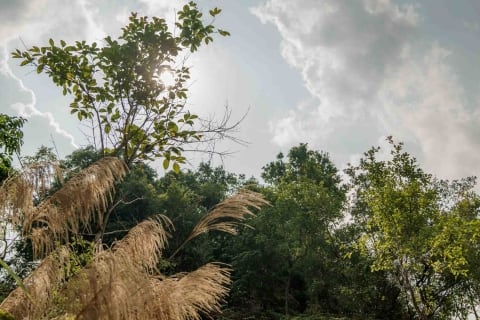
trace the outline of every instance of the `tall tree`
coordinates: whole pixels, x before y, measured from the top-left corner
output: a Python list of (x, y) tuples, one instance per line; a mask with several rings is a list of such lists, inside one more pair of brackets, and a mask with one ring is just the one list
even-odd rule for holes
[[(211, 23), (205, 25), (195, 3), (191, 2), (179, 10), (176, 25), (180, 32), (176, 36), (171, 33), (164, 19), (141, 17), (133, 14), (118, 40), (105, 37), (103, 47), (81, 41), (69, 46), (63, 40), (58, 47), (51, 38), (48, 46), (13, 52), (13, 57), (22, 59), (21, 65), (34, 65), (38, 73), (45, 72), (65, 93), (74, 96), (70, 108), (80, 121), (91, 121), (93, 142), (97, 145), (101, 158), (84, 169), (77, 172), (50, 196), (35, 203), (36, 186), (28, 174), (20, 174), (0, 189), (1, 203), (12, 222), (19, 226), (21, 234), (31, 240), (35, 256), (44, 260), (1, 304), (0, 308), (18, 318), (67, 317), (74, 316), (79, 319), (199, 319), (201, 315), (217, 312), (226, 293), (229, 280), (229, 268), (213, 264), (207, 264), (191, 272), (167, 277), (159, 273), (157, 265), (164, 249), (171, 222), (164, 216), (142, 221), (110, 249), (97, 246), (91, 256), (80, 259), (74, 247), (74, 241), (82, 230), (101, 226), (109, 212), (117, 185), (138, 160), (163, 157), (165, 169), (171, 164), (174, 171), (179, 171), (179, 164), (184, 162), (184, 145), (202, 139), (203, 131), (192, 128), (197, 117), (184, 109), (186, 94), (185, 82), (188, 78), (188, 68), (181, 66), (177, 68), (179, 53), (184, 50), (196, 51), (201, 44), (211, 42), (214, 31), (226, 36), (228, 32), (215, 28)], [(234, 233), (236, 222), (251, 214), (250, 208), (257, 208), (265, 203), (260, 195), (245, 191), (230, 196), (203, 216), (193, 229), (189, 239), (211, 230)], [(174, 73), (174, 83), (170, 85), (161, 76), (166, 72)], [(209, 12), (212, 19), (221, 11), (216, 8)], [(223, 133), (224, 127), (211, 129), (216, 133)], [(78, 265), (78, 260), (85, 260), (86, 265)]]
[(269, 184), (261, 190), (272, 205), (262, 210), (257, 218), (251, 221), (254, 230), (245, 230), (236, 242), (240, 246), (245, 246), (236, 257), (233, 264), (237, 274), (233, 292), (234, 304), (241, 305), (253, 304), (252, 309), (268, 309), (285, 314), (304, 312), (309, 305), (316, 304), (323, 297), (328, 298), (328, 293), (318, 280), (324, 278), (327, 271), (326, 260), (333, 245), (332, 233), (334, 225), (342, 216), (342, 211), (345, 195), (338, 172), (326, 153), (320, 153), (309, 149), (305, 143), (289, 150), (287, 162), (280, 153), (276, 161), (265, 166), (262, 176)]
[(391, 158), (387, 160), (378, 160), (379, 148), (373, 148), (365, 153), (358, 166), (352, 166), (346, 170), (351, 179), (355, 202), (352, 213), (356, 222), (364, 228), (360, 244), (366, 254), (373, 259), (372, 270), (387, 271), (400, 289), (412, 315), (419, 319), (449, 319), (453, 316), (466, 320), (468, 312), (474, 312), (478, 302), (478, 276), (477, 268), (480, 256), (477, 249), (479, 245), (480, 220), (477, 214), (480, 204), (480, 200), (473, 190), (476, 181), (472, 178), (451, 182), (438, 180), (421, 169), (414, 158), (402, 150), (402, 143), (398, 144), (388, 137), (391, 148)]
[[(40, 47), (35, 46), (25, 51), (16, 50), (12, 56), (21, 60), (21, 65), (33, 65), (38, 73), (46, 73), (56, 85), (63, 89), (63, 94), (72, 96), (73, 100), (70, 104), (70, 111), (77, 116), (79, 120), (88, 122), (92, 130), (91, 140), (102, 155), (120, 156), (129, 166), (137, 159), (148, 159), (163, 157), (165, 169), (173, 162), (173, 169), (178, 173), (179, 165), (185, 161), (182, 151), (188, 145), (206, 138), (205, 134), (214, 133), (214, 138), (220, 137), (229, 129), (224, 121), (217, 127), (202, 128), (194, 127), (197, 116), (185, 109), (187, 94), (186, 82), (189, 78), (189, 68), (181, 64), (182, 52), (186, 50), (193, 52), (203, 43), (207, 44), (213, 41), (212, 34), (229, 35), (226, 31), (215, 28), (212, 23), (204, 24), (203, 15), (191, 1), (178, 12), (178, 19), (175, 25), (178, 31), (171, 32), (165, 19), (141, 17), (134, 13), (130, 17), (130, 23), (122, 29), (122, 33), (117, 40), (107, 36), (100, 45), (96, 43), (88, 44), (84, 41), (78, 41), (71, 46), (62, 40), (57, 44), (50, 38), (48, 46)], [(221, 9), (216, 8), (209, 11), (212, 20), (220, 13)], [(172, 83), (167, 82), (167, 78), (173, 78)]]

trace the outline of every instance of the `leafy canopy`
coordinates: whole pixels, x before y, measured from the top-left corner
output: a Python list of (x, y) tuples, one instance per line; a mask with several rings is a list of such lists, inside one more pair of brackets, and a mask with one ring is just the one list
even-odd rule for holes
[(13, 154), (19, 152), (20, 148), (23, 143), (23, 133), (21, 129), (26, 120), (21, 117), (11, 117), (5, 114), (0, 114), (0, 182), (4, 180), (8, 175), (11, 168), (11, 163)]
[[(200, 141), (203, 135), (193, 127), (197, 116), (184, 109), (188, 91), (185, 84), (189, 77), (189, 68), (178, 61), (185, 50), (196, 51), (202, 43), (208, 44), (213, 41), (212, 34), (217, 33), (223, 36), (230, 35), (226, 31), (215, 28), (212, 24), (215, 17), (221, 10), (217, 8), (210, 10), (211, 23), (204, 23), (203, 16), (194, 2), (189, 2), (178, 13), (178, 19), (174, 26), (179, 30), (178, 35), (171, 32), (166, 21), (156, 17), (151, 18), (138, 16), (135, 12), (131, 14), (129, 24), (122, 29), (122, 33), (117, 40), (107, 36), (101, 44), (77, 41), (73, 45), (61, 40), (59, 44), (50, 39), (48, 46), (41, 47), (35, 46), (25, 51), (16, 50), (11, 56), (22, 60), (20, 65), (33, 65), (38, 73), (46, 73), (56, 85), (63, 89), (63, 94), (72, 96), (70, 111), (81, 121), (89, 123), (93, 132), (93, 142), (100, 150), (102, 155), (120, 156), (129, 165), (137, 159), (151, 159), (164, 156), (164, 167), (168, 168), (173, 162), (173, 170), (178, 172), (180, 164), (185, 162), (183, 145)], [(171, 84), (165, 79), (169, 77), (174, 79)]]
[(362, 226), (363, 233), (358, 244), (369, 257), (373, 258), (372, 271), (387, 271), (401, 291), (413, 313), (420, 319), (449, 319), (453, 316), (463, 318), (478, 305), (477, 267), (480, 262), (478, 253), (480, 226), (478, 215), (480, 200), (473, 190), (475, 179), (471, 178), (451, 182), (439, 180), (422, 170), (414, 157), (403, 151), (403, 145), (388, 138), (391, 147), (391, 160), (378, 160), (379, 148), (373, 148), (365, 153), (358, 166), (350, 166), (347, 171), (351, 178), (352, 190), (355, 201), (352, 215), (358, 225)]

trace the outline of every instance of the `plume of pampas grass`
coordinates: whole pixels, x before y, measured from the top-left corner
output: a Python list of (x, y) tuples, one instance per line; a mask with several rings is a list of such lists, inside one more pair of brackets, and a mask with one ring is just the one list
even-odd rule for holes
[[(64, 294), (68, 297), (67, 311), (72, 314), (78, 314), (80, 319), (136, 319), (132, 316), (138, 313), (138, 305), (144, 306), (144, 300), (151, 300), (147, 297), (152, 294), (152, 290), (148, 290), (149, 285), (148, 276), (156, 271), (156, 265), (167, 242), (168, 230), (172, 225), (168, 218), (161, 216), (154, 219), (145, 220), (130, 230), (126, 236), (115, 244), (112, 249), (103, 251), (96, 255), (90, 265), (79, 272), (68, 284)], [(150, 319), (146, 317), (137, 319)]]
[(70, 235), (78, 233), (81, 226), (88, 227), (92, 222), (101, 221), (112, 198), (115, 183), (122, 179), (127, 174), (127, 167), (122, 160), (112, 157), (105, 157), (81, 171), (69, 180), (54, 194), (32, 210), (26, 211), (22, 228), (22, 234), (32, 240), (33, 249), (35, 257), (41, 257), (53, 250), (56, 243), (68, 241)]
[(25, 215), (33, 211), (34, 206), (33, 202), (34, 198), (46, 194), (51, 187), (54, 180), (61, 181), (61, 171), (56, 161), (41, 161), (29, 163), (22, 170), (16, 172), (6, 179), (0, 186), (0, 218), (4, 221), (9, 222), (17, 226), (22, 224)]
[[(190, 273), (182, 273), (169, 277), (162, 275), (156, 268), (167, 242), (168, 233), (173, 227), (168, 218), (160, 216), (155, 219), (149, 219), (140, 223), (110, 249), (97, 252), (90, 264), (65, 282), (64, 271), (69, 262), (68, 250), (62, 247), (47, 256), (33, 273), (24, 280), (28, 292), (16, 289), (4, 300), (0, 307), (19, 319), (41, 319), (53, 308), (61, 313), (56, 319), (74, 317), (78, 319), (107, 319), (111, 320), (136, 319), (151, 319), (172, 320), (200, 319), (204, 315), (220, 312), (221, 302), (228, 292), (230, 281), (230, 268), (217, 264), (208, 264)], [(53, 250), (55, 241), (67, 241), (69, 235), (78, 231), (81, 225), (100, 219), (110, 202), (115, 181), (123, 177), (127, 171), (123, 161), (113, 158), (105, 158), (86, 169), (63, 185), (62, 189), (49, 198), (25, 218), (23, 233), (29, 233), (38, 254)], [(192, 232), (189, 239), (211, 230), (217, 230), (235, 234), (235, 225), (252, 215), (251, 208), (258, 208), (267, 203), (260, 194), (243, 190), (220, 203), (202, 218)], [(52, 305), (52, 294), (58, 291), (63, 298), (62, 305)]]
[(250, 208), (258, 209), (269, 202), (264, 199), (262, 194), (244, 189), (243, 189), (218, 204), (202, 218), (201, 218), (185, 241), (181, 244), (171, 256), (170, 258), (174, 257), (186, 244), (194, 238), (204, 233), (214, 230), (225, 232), (234, 235), (237, 233), (237, 225), (249, 217), (254, 215)]
[[(125, 238), (118, 242), (111, 251), (95, 259), (87, 273), (83, 273), (83, 281), (89, 281), (89, 285), (75, 285), (86, 290), (70, 294), (78, 300), (70, 305), (82, 305), (81, 310), (69, 310), (69, 313), (78, 314), (78, 319), (155, 319), (166, 320), (201, 319), (202, 314), (220, 313), (221, 301), (228, 292), (230, 281), (230, 269), (217, 264), (208, 264), (190, 273), (183, 273), (168, 277), (154, 274), (154, 266), (161, 256), (160, 252), (166, 240), (166, 232), (162, 232), (161, 224), (170, 225), (170, 221), (163, 218), (159, 221), (147, 220), (132, 229)], [(258, 208), (267, 203), (260, 194), (246, 190), (242, 190), (216, 206), (196, 225), (189, 239), (211, 230), (217, 230), (235, 234), (235, 227), (238, 222), (253, 214), (250, 208)], [(78, 297), (83, 297), (79, 304)]]
[(40, 264), (30, 275), (25, 278), (23, 282), (26, 289), (18, 287), (5, 298), (0, 305), (0, 309), (8, 312), (16, 319), (40, 319), (50, 305), (53, 293), (58, 287), (64, 278), (64, 268), (69, 264), (69, 250), (65, 247), (61, 247), (43, 260)]
[(159, 261), (163, 250), (167, 244), (168, 232), (173, 229), (172, 221), (165, 216), (160, 215), (146, 220), (140, 223), (129, 231), (125, 237), (114, 245), (113, 250), (115, 256), (125, 260), (130, 260), (132, 264), (146, 269), (147, 270), (156, 270), (156, 265)]
[(151, 274), (158, 260), (150, 257), (158, 257), (158, 252), (163, 249), (165, 233), (159, 221), (147, 220), (132, 229), (126, 237), (122, 240), (110, 251), (105, 251), (96, 257), (91, 266), (82, 271), (70, 285), (66, 295), (70, 297), (68, 313), (77, 315), (78, 319), (107, 319), (111, 320), (130, 319), (159, 319), (163, 320), (178, 319), (200, 319), (202, 314), (210, 314), (214, 312), (220, 312), (220, 303), (228, 292), (227, 286), (230, 282), (230, 270), (217, 264), (208, 264), (190, 273), (184, 273), (165, 278), (164, 276)]
[(242, 190), (237, 193), (229, 197), (217, 205), (198, 222), (189, 237), (189, 240), (196, 237), (201, 234), (212, 230), (216, 230), (235, 235), (237, 232), (237, 225), (248, 217), (250, 216), (254, 216), (250, 208), (258, 209), (267, 203), (261, 194), (247, 190)]
[(200, 320), (202, 314), (212, 315), (210, 314), (220, 313), (221, 303), (223, 299), (228, 293), (228, 285), (230, 285), (230, 269), (224, 266), (218, 264), (210, 263), (192, 272), (184, 274), (179, 274), (163, 280), (155, 278), (151, 278), (151, 286), (154, 293), (154, 301), (162, 301), (162, 303), (151, 304), (153, 315), (159, 315), (153, 319), (170, 319), (183, 320), (189, 319)]
[(4, 181), (0, 187), (0, 219), (4, 222), (9, 222), (17, 226), (22, 224), (24, 212), (31, 212), (33, 208), (33, 196), (34, 190), (33, 185), (27, 178), (27, 176), (21, 173), (16, 173)]
[(117, 158), (103, 158), (82, 171), (62, 186), (60, 190), (35, 207), (33, 203), (34, 196), (46, 188), (48, 178), (45, 174), (52, 171), (40, 170), (41, 174), (36, 174), (38, 168), (30, 169), (30, 167), (23, 171), (14, 175), (5, 181), (0, 188), (1, 218), (15, 225), (20, 225), (22, 234), (31, 239), (35, 256), (40, 257), (49, 254), (40, 264), (24, 281), (24, 288), (18, 287), (1, 303), (0, 308), (10, 313), (16, 318), (38, 319), (47, 309), (51, 300), (52, 293), (56, 290), (63, 280), (64, 268), (68, 263), (68, 249), (62, 247), (57, 251), (52, 251), (62, 242), (67, 242), (70, 235), (78, 232), (80, 225), (86, 226), (105, 212), (111, 198), (115, 182), (125, 176), (127, 169), (123, 161)]

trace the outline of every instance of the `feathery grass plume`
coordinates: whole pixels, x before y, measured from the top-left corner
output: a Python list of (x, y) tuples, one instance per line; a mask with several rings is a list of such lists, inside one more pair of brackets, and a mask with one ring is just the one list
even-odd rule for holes
[(262, 206), (268, 203), (261, 194), (247, 190), (242, 190), (237, 193), (229, 197), (217, 205), (200, 220), (194, 228), (189, 238), (193, 238), (203, 233), (213, 230), (222, 231), (234, 235), (238, 232), (236, 228), (239, 222), (244, 220), (249, 216), (254, 216), (250, 208), (258, 209)]
[[(65, 266), (68, 255), (57, 257), (51, 253), (25, 281), (31, 295), (35, 300), (35, 304), (28, 300), (26, 293), (17, 289), (4, 301), (0, 307), (21, 319), (38, 319), (46, 315), (54, 291), (59, 289), (63, 299), (62, 306), (55, 305), (54, 309), (60, 317), (76, 315), (77, 319), (108, 319), (113, 320), (134, 319), (201, 319), (202, 315), (220, 312), (220, 303), (228, 292), (230, 270), (217, 264), (208, 264), (190, 273), (179, 274), (166, 278), (155, 268), (166, 244), (168, 234), (165, 229), (172, 227), (169, 219), (161, 216), (156, 219), (150, 219), (140, 223), (129, 232), (126, 237), (115, 244), (112, 249), (99, 252), (88, 266), (68, 280), (62, 289), (58, 288), (63, 279)], [(218, 230), (234, 233), (235, 223), (252, 214), (250, 207), (258, 208), (267, 203), (260, 194), (247, 191), (242, 191), (219, 204), (201, 220), (192, 234), (197, 235), (210, 230)], [(51, 212), (37, 210), (35, 224), (45, 223), (45, 227), (32, 227), (30, 231), (41, 233), (33, 237), (40, 238), (48, 234), (62, 239), (62, 234), (57, 235), (53, 232), (63, 232), (59, 229), (45, 230), (48, 226)], [(83, 177), (80, 182), (68, 188), (72, 193), (80, 186), (84, 186), (83, 181), (88, 178)], [(62, 204), (63, 198), (53, 195), (48, 201)], [(106, 205), (106, 201), (95, 204), (91, 210), (102, 209)], [(109, 197), (108, 188), (100, 188), (103, 197)], [(96, 174), (91, 180), (100, 179), (100, 174)], [(75, 202), (70, 210), (76, 212)]]
[(95, 259), (91, 266), (80, 273), (73, 280), (69, 282), (66, 294), (68, 298), (66, 308), (69, 313), (77, 315), (77, 319), (135, 319), (133, 316), (138, 307), (144, 305), (145, 301), (151, 301), (148, 297), (152, 292), (148, 288), (147, 275), (145, 271), (133, 265), (131, 259), (123, 260), (123, 256), (116, 256), (110, 251), (104, 251)]
[(114, 245), (113, 250), (115, 256), (131, 260), (133, 264), (144, 268), (149, 271), (155, 271), (155, 268), (167, 243), (168, 231), (173, 230), (173, 225), (170, 219), (163, 215), (158, 215), (140, 223), (129, 231), (125, 237)]
[(28, 291), (27, 292), (22, 288), (18, 287), (7, 296), (0, 305), (0, 309), (8, 312), (16, 319), (40, 319), (49, 306), (53, 293), (64, 279), (64, 267), (69, 263), (69, 251), (66, 247), (62, 247), (44, 259), (36, 269), (23, 281), (24, 285)]
[(140, 223), (129, 231), (125, 238), (117, 242), (112, 249), (101, 252), (94, 259), (90, 265), (74, 277), (68, 285), (65, 293), (68, 297), (68, 313), (79, 314), (81, 319), (133, 319), (133, 315), (137, 313), (138, 306), (144, 306), (145, 302), (154, 299), (149, 297), (153, 291), (149, 289), (149, 275), (157, 271), (155, 267), (166, 244), (168, 234), (165, 228), (171, 228), (171, 223), (168, 218), (161, 216), (154, 219), (149, 219)]
[(208, 264), (190, 273), (177, 275), (164, 279), (146, 274), (135, 268), (131, 269), (125, 264), (120, 263), (115, 259), (104, 259), (101, 268), (96, 270), (104, 275), (101, 281), (90, 277), (90, 288), (93, 294), (81, 294), (75, 296), (89, 299), (80, 304), (84, 306), (81, 310), (69, 310), (69, 313), (75, 312), (78, 319), (107, 319), (111, 320), (130, 319), (153, 319), (166, 320), (201, 319), (201, 315), (216, 313), (220, 312), (221, 301), (227, 295), (230, 282), (230, 269), (216, 264)]
[(22, 173), (25, 178), (32, 186), (34, 190), (36, 196), (40, 197), (40, 198), (48, 194), (49, 191), (52, 187), (54, 181), (63, 182), (62, 171), (58, 162), (55, 156), (51, 157), (47, 159), (39, 159), (35, 157), (26, 157), (23, 168)]
[[(167, 234), (162, 225), (171, 226), (171, 221), (164, 217), (158, 220), (148, 220), (136, 226), (110, 250), (102, 253), (95, 258), (90, 267), (79, 274), (69, 294), (73, 299), (68, 305), (78, 307), (67, 311), (71, 314), (77, 314), (78, 319), (109, 319), (113, 320), (128, 319), (200, 319), (202, 315), (220, 312), (220, 303), (228, 292), (230, 270), (217, 264), (208, 264), (191, 273), (180, 274), (167, 278), (157, 274), (155, 268), (167, 239)], [(218, 205), (201, 220), (195, 228), (192, 237), (210, 230), (217, 230), (234, 233), (236, 223), (253, 214), (249, 208), (258, 208), (267, 203), (260, 194), (244, 190), (228, 198)]]
[(34, 205), (34, 199), (46, 195), (48, 191), (51, 187), (54, 180), (58, 181), (62, 181), (61, 171), (57, 161), (47, 161), (33, 162), (25, 165), (22, 170), (15, 172), (3, 182), (0, 188), (0, 217), (3, 222), (9, 222), (16, 226), (21, 226), (23, 222), (25, 213), (32, 212)]
[(55, 193), (35, 208), (26, 214), (22, 229), (22, 234), (31, 238), (35, 257), (41, 257), (55, 249), (55, 242), (66, 242), (71, 234), (78, 233), (81, 226), (88, 227), (92, 221), (101, 221), (104, 213), (113, 196), (114, 184), (125, 176), (128, 169), (122, 160), (112, 157), (105, 157), (81, 171), (68, 181)]
[(28, 180), (26, 175), (21, 173), (16, 173), (4, 181), (0, 187), (0, 217), (3, 222), (10, 222), (15, 225), (21, 225), (24, 212), (32, 211), (33, 205), (33, 197), (34, 189), (32, 183)]
[(221, 303), (223, 298), (228, 294), (230, 282), (230, 269), (222, 266), (218, 264), (210, 263), (192, 272), (184, 274), (179, 274), (163, 280), (151, 278), (151, 286), (154, 292), (155, 301), (160, 301), (161, 303), (152, 304), (152, 319), (173, 319), (180, 320), (193, 319), (197, 320), (201, 319), (202, 314), (206, 314), (210, 315), (221, 312)]
[(190, 241), (194, 238), (204, 233), (214, 230), (225, 232), (233, 235), (237, 235), (237, 227), (240, 222), (254, 215), (250, 208), (258, 209), (264, 205), (268, 204), (268, 201), (264, 199), (263, 195), (259, 193), (244, 189), (243, 189), (218, 204), (204, 216), (200, 220), (196, 225), (188, 237), (176, 250), (170, 257), (172, 258)]

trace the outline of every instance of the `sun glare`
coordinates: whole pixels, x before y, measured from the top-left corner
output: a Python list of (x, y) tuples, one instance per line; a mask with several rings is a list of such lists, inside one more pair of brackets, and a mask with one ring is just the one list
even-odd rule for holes
[(164, 85), (167, 90), (175, 85), (175, 75), (173, 70), (169, 67), (161, 67), (157, 75), (157, 79), (160, 83)]

